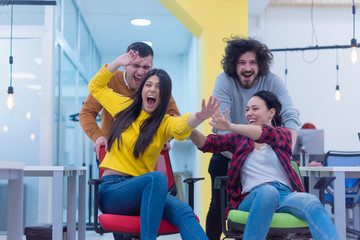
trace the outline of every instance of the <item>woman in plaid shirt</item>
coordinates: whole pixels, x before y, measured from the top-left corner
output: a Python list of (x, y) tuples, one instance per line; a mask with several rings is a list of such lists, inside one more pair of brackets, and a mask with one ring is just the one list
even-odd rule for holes
[(249, 101), (246, 108), (246, 118), (249, 125), (229, 123), (227, 110), (224, 117), (219, 109), (212, 117), (214, 121), (209, 124), (222, 131), (232, 131), (232, 133), (224, 135), (210, 135), (206, 137), (195, 129), (192, 133), (190, 138), (201, 151), (217, 153), (229, 150), (233, 155), (228, 173), (229, 178), (227, 188), (230, 200), (227, 210), (234, 209), (248, 211), (249, 215), (245, 229), (243, 239), (265, 239), (274, 213), (279, 212), (289, 213), (306, 221), (314, 239), (339, 239), (334, 224), (320, 201), (313, 195), (304, 192), (301, 181), (291, 166), (290, 162), (292, 154), (290, 130), (282, 126), (281, 112), (281, 104), (273, 93), (266, 91), (259, 91)]

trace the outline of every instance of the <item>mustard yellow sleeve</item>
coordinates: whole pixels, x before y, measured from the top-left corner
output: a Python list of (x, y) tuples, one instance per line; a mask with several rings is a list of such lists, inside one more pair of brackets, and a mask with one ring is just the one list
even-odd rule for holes
[(184, 140), (189, 137), (191, 133), (194, 128), (190, 127), (188, 124), (188, 117), (192, 114), (190, 113), (185, 113), (182, 117), (178, 117), (168, 116), (169, 120), (168, 128), (169, 132), (169, 135), (180, 141)]
[(107, 84), (114, 73), (110, 72), (106, 69), (106, 65), (104, 65), (89, 83), (89, 90), (92, 95), (113, 117), (119, 112), (129, 106), (133, 102), (129, 98), (122, 95), (114, 92), (112, 89), (108, 88)]

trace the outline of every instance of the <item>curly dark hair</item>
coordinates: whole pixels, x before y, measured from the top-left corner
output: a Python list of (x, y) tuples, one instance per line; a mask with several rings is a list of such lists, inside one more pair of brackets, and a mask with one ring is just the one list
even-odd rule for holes
[(232, 36), (229, 38), (224, 38), (224, 42), (228, 43), (225, 49), (225, 54), (221, 62), (224, 72), (234, 79), (238, 79), (238, 76), (236, 70), (238, 60), (241, 55), (249, 51), (256, 53), (256, 59), (259, 67), (259, 71), (258, 76), (263, 76), (268, 73), (273, 60), (273, 56), (271, 52), (266, 45), (258, 41), (253, 38), (247, 37), (249, 38), (244, 38), (237, 36)]

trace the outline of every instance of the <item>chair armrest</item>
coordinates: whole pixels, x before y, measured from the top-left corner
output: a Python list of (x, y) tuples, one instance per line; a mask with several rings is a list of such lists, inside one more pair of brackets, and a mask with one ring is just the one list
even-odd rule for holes
[(327, 189), (330, 185), (336, 178), (337, 177), (323, 176), (325, 177), (320, 177), (320, 178), (315, 184), (313, 188), (315, 189), (319, 189), (319, 199), (324, 205), (325, 203), (325, 189)]
[(192, 184), (198, 181), (206, 179), (203, 177), (201, 178), (188, 178), (184, 180), (183, 181), (183, 182), (188, 184)]
[(221, 189), (221, 187), (225, 187), (227, 183), (229, 177), (227, 176), (219, 176), (215, 178), (214, 188), (217, 189)]
[(104, 180), (100, 179), (89, 179), (88, 182), (89, 185), (97, 185), (97, 186)]
[(194, 209), (194, 183), (201, 180), (202, 180), (206, 179), (202, 177), (203, 178), (188, 178), (183, 181), (183, 182), (188, 184), (189, 187), (188, 192), (188, 204), (192, 207), (190, 208)]
[(333, 181), (337, 178), (336, 177), (322, 176), (324, 177), (320, 177), (320, 178), (315, 184), (313, 188), (316, 189), (326, 189), (331, 183)]

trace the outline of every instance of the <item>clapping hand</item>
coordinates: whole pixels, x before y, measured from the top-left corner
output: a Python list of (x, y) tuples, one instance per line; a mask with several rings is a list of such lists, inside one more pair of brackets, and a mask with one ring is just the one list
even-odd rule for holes
[(217, 98), (211, 96), (208, 101), (207, 106), (205, 103), (205, 99), (202, 100), (202, 107), (200, 112), (195, 113), (196, 118), (202, 121), (206, 120), (207, 119), (213, 115), (219, 108), (219, 106), (221, 102), (221, 100), (218, 101), (218, 103), (216, 103)]
[(208, 123), (210, 124), (210, 125), (217, 129), (221, 131), (225, 131), (229, 130), (231, 124), (228, 120), (228, 109), (226, 109), (225, 114), (225, 116), (223, 116), (220, 110), (221, 109), (217, 109), (217, 110), (212, 116), (213, 121)]

